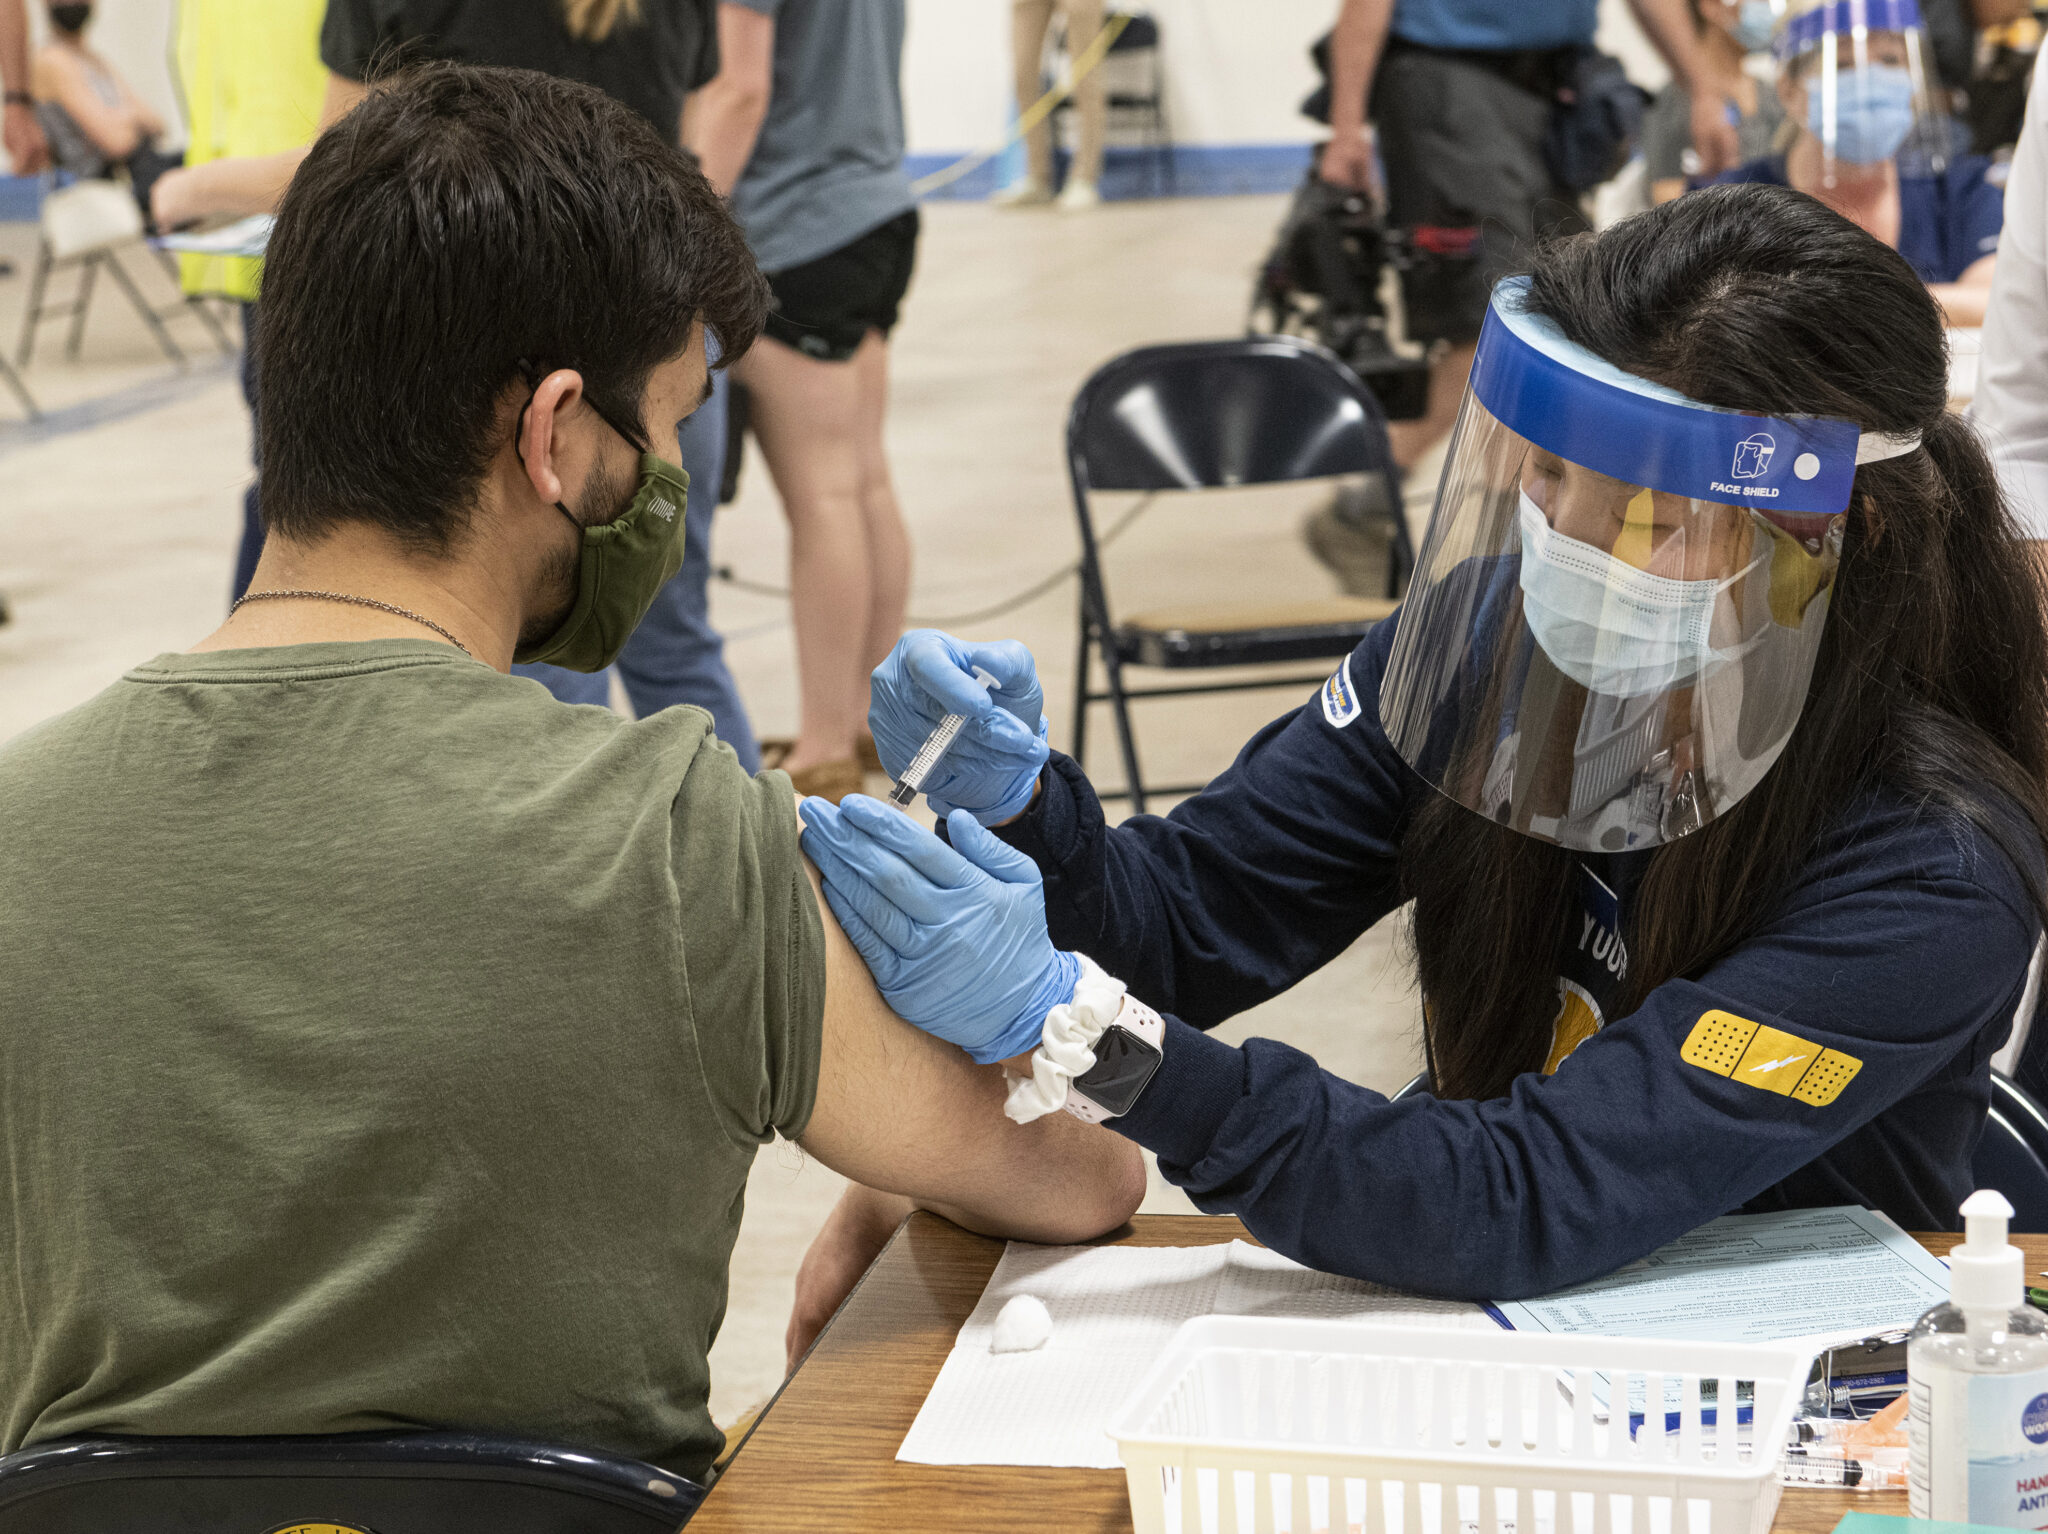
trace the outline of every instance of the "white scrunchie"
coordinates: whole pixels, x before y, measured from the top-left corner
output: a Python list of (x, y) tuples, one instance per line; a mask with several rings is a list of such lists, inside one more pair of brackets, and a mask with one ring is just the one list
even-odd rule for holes
[(1076, 954), (1082, 970), (1071, 1000), (1053, 1008), (1045, 1017), (1040, 1047), (1031, 1054), (1031, 1076), (1010, 1075), (1004, 1114), (1020, 1126), (1065, 1107), (1071, 1081), (1091, 1069), (1096, 1062), (1092, 1046), (1119, 1015), (1126, 990), (1124, 983), (1110, 976), (1085, 954)]

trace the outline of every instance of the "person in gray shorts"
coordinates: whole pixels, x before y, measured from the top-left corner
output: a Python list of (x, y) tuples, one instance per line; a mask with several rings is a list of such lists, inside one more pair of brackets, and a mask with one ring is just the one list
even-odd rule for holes
[[(1450, 429), (1465, 388), (1493, 281), (1519, 264), (1536, 236), (1585, 227), (1576, 192), (1561, 182), (1545, 148), (1552, 119), (1572, 84), (1576, 60), (1592, 47), (1599, 10), (1597, 0), (1344, 0), (1331, 37), (1330, 140), (1318, 151), (1317, 170), (1323, 181), (1382, 197), (1387, 219), (1412, 253), (1402, 275), (1406, 337), (1429, 348), (1432, 380), (1423, 416), (1389, 424), (1390, 447), (1398, 469), (1406, 475)], [(1629, 10), (1678, 80), (1693, 85), (1692, 136), (1708, 174), (1734, 164), (1735, 133), (1722, 116), (1723, 99), (1705, 66), (1684, 0), (1628, 0)], [(1310, 550), (1358, 594), (1378, 594), (1383, 578), (1378, 542), (1360, 522), (1393, 512), (1384, 503), (1351, 517), (1333, 503), (1306, 527)]]
[(686, 137), (714, 185), (725, 191), (775, 295), (764, 338), (734, 371), (750, 397), (750, 422), (781, 496), (791, 530), (791, 583), (800, 693), (799, 731), (776, 763), (790, 772), (800, 791), (836, 800), (861, 787), (869, 675), (901, 633), (908, 596), (910, 548), (882, 447), (889, 336), (913, 268), (919, 220), (903, 163), (904, 135), (899, 76), (905, 24), (904, 0), (724, 0), (719, 9), (720, 73), (693, 103)]

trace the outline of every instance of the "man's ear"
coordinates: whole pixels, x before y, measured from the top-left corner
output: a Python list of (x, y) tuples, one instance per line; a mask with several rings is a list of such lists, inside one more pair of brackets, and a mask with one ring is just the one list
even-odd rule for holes
[(515, 438), (527, 479), (544, 503), (555, 505), (565, 500), (564, 487), (556, 460), (559, 440), (558, 429), (567, 413), (581, 403), (583, 392), (581, 375), (573, 370), (559, 369), (545, 376), (524, 405), (517, 425)]

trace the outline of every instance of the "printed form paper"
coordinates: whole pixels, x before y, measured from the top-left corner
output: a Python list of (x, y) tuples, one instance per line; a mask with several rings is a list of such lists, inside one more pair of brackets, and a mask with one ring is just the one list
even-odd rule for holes
[[(1382, 1323), (1491, 1329), (1497, 1324), (1477, 1305), (1409, 1297), (1377, 1285), (1316, 1272), (1268, 1250), (1237, 1241), (1204, 1247), (1045, 1247), (1010, 1244), (898, 1452), (898, 1460), (929, 1464), (984, 1464), (1118, 1468), (1121, 1462), (1104, 1426), (1185, 1320), (1209, 1314), (1371, 1320)], [(1045, 1346), (1033, 1352), (990, 1354), (989, 1343), (997, 1313), (1018, 1293), (1044, 1301), (1054, 1321)]]
[(267, 245), (275, 220), (272, 215), (260, 214), (244, 218), (216, 229), (200, 232), (173, 233), (162, 236), (156, 242), (162, 249), (191, 254), (260, 258), (266, 253)]
[(1924, 1311), (1948, 1298), (1948, 1268), (1883, 1215), (1862, 1208), (1843, 1207), (1721, 1217), (1603, 1278), (1534, 1300), (1502, 1303), (1494, 1307), (1514, 1330), (1744, 1342), (1807, 1338), (1835, 1342), (1910, 1327)]

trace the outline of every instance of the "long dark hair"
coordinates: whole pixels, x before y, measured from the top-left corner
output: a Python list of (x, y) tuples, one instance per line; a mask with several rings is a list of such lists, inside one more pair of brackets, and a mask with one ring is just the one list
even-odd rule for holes
[[(1529, 305), (1598, 356), (1706, 402), (1731, 409), (1848, 418), (1867, 430), (1923, 434), (1922, 450), (1858, 469), (1826, 631), (1800, 722), (1779, 761), (1755, 790), (1703, 829), (1658, 848), (1630, 906), (1623, 1014), (1664, 981), (1693, 973), (1741, 942), (1776, 912), (1822, 831), (1859, 793), (1884, 783), (1935, 813), (1969, 822), (2012, 858), (2048, 915), (2038, 872), (2048, 831), (2048, 592), (2002, 501), (1991, 464), (1970, 427), (1946, 411), (1946, 338), (1938, 306), (1898, 253), (1807, 196), (1777, 187), (1731, 186), (1698, 192), (1591, 235), (1554, 240), (1535, 251)], [(1402, 855), (1436, 1091), (1444, 1097), (1493, 1098), (1545, 1060), (1559, 1003), (1555, 964), (1575, 915), (1577, 854), (1492, 823), (1433, 794), (1405, 836)]]

